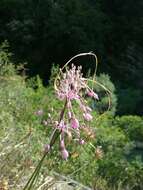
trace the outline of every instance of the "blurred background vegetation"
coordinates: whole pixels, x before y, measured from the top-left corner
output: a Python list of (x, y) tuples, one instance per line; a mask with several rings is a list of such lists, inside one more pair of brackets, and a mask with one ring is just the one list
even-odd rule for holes
[[(91, 125), (95, 131), (95, 138), (89, 137), (85, 146), (79, 147), (75, 144), (68, 144), (68, 149), (70, 153), (70, 159), (65, 163), (60, 157), (58, 153), (58, 146), (55, 146), (51, 155), (45, 162), (38, 181), (37, 188), (43, 183), (47, 175), (53, 175), (52, 172), (56, 172), (78, 181), (97, 190), (143, 190), (143, 184), (143, 102), (143, 84), (142, 80), (143, 72), (143, 34), (143, 2), (139, 0), (135, 2), (132, 0), (105, 1), (101, 0), (72, 0), (68, 1), (58, 0), (1, 0), (0, 3), (0, 111), (0, 188), (4, 188), (5, 183), (5, 189), (21, 190), (37, 163), (43, 152), (43, 145), (48, 143), (50, 134), (52, 129), (50, 125), (44, 125), (43, 121), (48, 119), (49, 112), (55, 120), (62, 105), (56, 98), (52, 85), (58, 69), (70, 58), (78, 53), (92, 51), (96, 53), (98, 57), (99, 63), (97, 75), (97, 80), (104, 85), (112, 92), (111, 96), (112, 102), (110, 111), (102, 115), (107, 108), (108, 104), (107, 96), (101, 87), (95, 86), (94, 89), (99, 96), (100, 101), (88, 101), (93, 110), (94, 119)], [(95, 68), (94, 60), (90, 58), (85, 58), (80, 60), (76, 60), (75, 64), (82, 64), (83, 70), (85, 76), (91, 77)], [(98, 159), (89, 142), (95, 145), (101, 146), (103, 151), (103, 159)], [(35, 114), (37, 110), (42, 110), (44, 115), (38, 116)]]
[[(96, 79), (106, 86), (111, 92), (112, 103), (110, 111), (105, 112), (108, 104), (107, 97), (103, 89), (95, 85), (94, 89), (99, 95), (100, 101), (88, 100), (90, 105), (93, 109), (93, 120), (90, 127), (87, 131), (86, 136), (86, 144), (78, 147), (76, 143), (68, 143), (67, 148), (70, 154), (70, 158), (66, 162), (61, 159), (57, 145), (56, 144), (51, 154), (46, 160), (39, 176), (36, 189), (40, 188), (43, 184), (47, 183), (46, 188), (50, 185), (46, 182), (47, 176), (55, 176), (55, 172), (62, 176), (64, 175), (69, 182), (72, 179), (77, 181), (96, 190), (143, 190), (143, 120), (142, 116), (129, 115), (117, 116), (116, 111), (118, 103), (114, 85), (107, 74), (100, 74)], [(48, 143), (52, 128), (50, 121), (52, 119), (57, 120), (63, 103), (56, 98), (53, 87), (53, 80), (59, 67), (53, 66), (49, 85), (45, 87), (42, 82), (39, 76), (35, 76), (31, 78), (27, 77), (23, 74), (24, 68), (23, 64), (13, 64), (12, 59), (12, 54), (8, 52), (8, 47), (7, 43), (3, 43), (0, 48), (0, 172), (0, 188), (6, 190), (10, 189), (15, 190), (21, 190), (30, 176), (33, 170), (43, 153), (43, 146)], [(100, 149), (102, 148), (102, 159), (93, 147), (98, 145)], [(41, 115), (36, 114), (38, 110), (42, 111)], [(133, 94), (138, 92), (132, 91)], [(48, 121), (46, 125), (44, 121)]]
[[(10, 51), (14, 53), (13, 58), (14, 62), (27, 62), (26, 69), (27, 67), (26, 74), (31, 77), (38, 74), (43, 80), (44, 84), (48, 84), (51, 72), (51, 68), (53, 64), (61, 66), (74, 55), (79, 53), (92, 51), (96, 53), (98, 57), (99, 63), (98, 71), (109, 75), (116, 88), (117, 94), (119, 98), (117, 109), (117, 114), (121, 115), (126, 114), (137, 114), (142, 115), (143, 111), (142, 105), (143, 103), (143, 84), (142, 80), (143, 72), (143, 34), (143, 4), (142, 0), (135, 2), (132, 0), (108, 0), (108, 2), (104, 0), (71, 0), (69, 1), (63, 0), (0, 0), (0, 42), (8, 40), (10, 47)], [(78, 63), (83, 63), (84, 73), (87, 73), (90, 67), (92, 73), (94, 70), (93, 60), (89, 58), (82, 60), (76, 62)]]

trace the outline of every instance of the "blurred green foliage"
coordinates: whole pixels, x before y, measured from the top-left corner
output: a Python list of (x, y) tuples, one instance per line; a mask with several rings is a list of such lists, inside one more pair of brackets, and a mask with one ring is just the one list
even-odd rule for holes
[[(94, 88), (95, 92), (97, 93), (99, 97), (99, 101), (93, 101), (92, 104), (93, 109), (100, 114), (104, 113), (108, 108), (110, 103), (110, 109), (109, 113), (113, 115), (115, 115), (116, 111), (117, 103), (117, 96), (115, 91), (115, 87), (110, 78), (109, 75), (105, 74), (100, 74), (100, 75), (96, 77), (96, 80), (99, 84), (99, 85), (95, 83)], [(100, 85), (100, 84), (103, 85), (104, 87), (110, 91), (110, 93), (107, 93), (105, 89), (101, 86)]]
[[(63, 0), (0, 0), (0, 43), (5, 40), (9, 41), (12, 52), (14, 52), (14, 58), (20, 62), (26, 61), (28, 70), (27, 71), (28, 75), (34, 76), (38, 73), (46, 85), (50, 78), (51, 68), (53, 64), (62, 65), (71, 57), (79, 53), (92, 51), (96, 53), (100, 64), (99, 71), (110, 75), (113, 82), (118, 86), (117, 91), (121, 102), (118, 113), (121, 115), (126, 114), (142, 114), (143, 110), (141, 104), (143, 104), (143, 94), (141, 90), (143, 87), (142, 79), (143, 73), (143, 34), (143, 21), (143, 5), (142, 0), (138, 0), (135, 4), (133, 0), (120, 0), (116, 1), (110, 0), (107, 1), (103, 0), (69, 0), (71, 1)], [(87, 73), (89, 66), (93, 72), (94, 66), (91, 58), (84, 62), (84, 72)], [(136, 109), (134, 105), (130, 110), (131, 96), (133, 101), (137, 105)], [(124, 93), (128, 93), (130, 94), (128, 98), (124, 98)], [(82, 63), (82, 60), (78, 60), (77, 63)], [(139, 99), (135, 98), (136, 92)], [(121, 107), (125, 102), (125, 108)], [(133, 90), (135, 92), (132, 97)]]
[(119, 103), (117, 107), (117, 114), (120, 115), (128, 114), (128, 115), (136, 113), (137, 114), (141, 113), (140, 112), (140, 106), (142, 103), (142, 90), (140, 89), (131, 88), (127, 88), (125, 89), (119, 89), (118, 94), (118, 101)]
[[(47, 119), (49, 112), (53, 119), (57, 120), (62, 104), (57, 98), (51, 85), (45, 89), (39, 76), (29, 79), (16, 74), (20, 72), (11, 62), (11, 58), (2, 47), (0, 50), (0, 77), (0, 172), (1, 170), (0, 179), (7, 179), (12, 190), (13, 189), (20, 189), (23, 187), (33, 170), (32, 168), (36, 165), (43, 152), (43, 148), (44, 144), (48, 143), (52, 128), (50, 124), (46, 126), (43, 124), (43, 120)], [(41, 171), (39, 182), (48, 175), (55, 171), (65, 175), (69, 178), (72, 178), (92, 187), (96, 189), (107, 190), (129, 190), (127, 189), (139, 190), (143, 190), (143, 118), (138, 116), (128, 116), (116, 117), (108, 113), (98, 115), (95, 110), (93, 114), (94, 118), (91, 126), (95, 132), (95, 137), (88, 141), (83, 146), (79, 146), (75, 143), (69, 144), (67, 146), (70, 156), (67, 162), (63, 161), (59, 155), (58, 144), (55, 145), (50, 156), (46, 160)], [(115, 90), (107, 75), (100, 75), (98, 80), (111, 89)], [(103, 154), (103, 158), (98, 160), (93, 146), (97, 146), (102, 147)], [(39, 110), (43, 110), (43, 114), (39, 116), (35, 114)], [(100, 95), (100, 90), (97, 89)]]

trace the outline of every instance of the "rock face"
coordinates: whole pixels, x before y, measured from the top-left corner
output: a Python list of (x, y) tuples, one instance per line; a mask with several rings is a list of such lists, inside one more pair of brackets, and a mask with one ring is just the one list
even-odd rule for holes
[(42, 184), (40, 188), (37, 189), (40, 190), (78, 190), (76, 189), (81, 190), (92, 190), (92, 189), (83, 185), (78, 182), (71, 179), (66, 178), (68, 177), (62, 176), (56, 173), (54, 176), (55, 177), (48, 177), (45, 179), (45, 183)]
[(70, 185), (68, 185), (68, 183), (66, 181), (58, 180), (53, 177), (48, 177), (46, 178), (46, 182), (47, 183), (43, 184), (43, 187), (41, 186), (40, 190), (74, 190), (74, 187)]
[[(62, 183), (62, 182), (56, 183), (49, 190), (74, 190), (75, 188), (65, 183)], [(48, 189), (47, 190), (48, 190)]]

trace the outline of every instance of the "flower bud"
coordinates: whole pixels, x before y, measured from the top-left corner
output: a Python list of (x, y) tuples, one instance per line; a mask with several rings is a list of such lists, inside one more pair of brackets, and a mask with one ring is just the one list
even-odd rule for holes
[(88, 91), (87, 94), (87, 95), (96, 99), (99, 100), (99, 98), (97, 94), (96, 93), (92, 91)]
[(71, 122), (71, 126), (74, 130), (75, 129), (79, 128), (79, 122), (76, 118), (72, 118)]
[(61, 150), (61, 155), (64, 160), (68, 160), (67, 159), (69, 156), (69, 154), (67, 150), (66, 149), (62, 149), (64, 150)]
[(88, 121), (92, 120), (92, 118), (93, 118), (91, 114), (88, 113), (84, 113), (83, 115), (84, 119)]
[(71, 108), (72, 106), (71, 105), (71, 101), (68, 101), (67, 106), (67, 108)]
[(90, 112), (93, 110), (88, 106), (86, 106), (86, 110)]
[(43, 125), (46, 126), (48, 125), (48, 122), (45, 120), (43, 120)]
[(46, 144), (44, 148), (44, 150), (46, 153), (49, 152), (50, 148), (50, 145), (48, 144)]
[(64, 129), (65, 127), (64, 121), (62, 119), (58, 126), (59, 129)]
[(81, 110), (85, 112), (86, 110), (86, 108), (81, 102), (80, 105)]
[(69, 119), (71, 119), (72, 115), (72, 114), (69, 110), (68, 115)]
[(79, 139), (79, 144), (81, 145), (85, 144), (85, 141), (83, 139)]
[(60, 143), (60, 148), (61, 150), (65, 149), (65, 147), (64, 140), (61, 140)]

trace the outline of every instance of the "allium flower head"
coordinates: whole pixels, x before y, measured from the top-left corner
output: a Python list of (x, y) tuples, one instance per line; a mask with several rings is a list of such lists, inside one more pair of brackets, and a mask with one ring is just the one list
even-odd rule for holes
[[(69, 153), (65, 146), (65, 142), (71, 143), (71, 140), (75, 140), (72, 142), (77, 142), (82, 146), (85, 142), (82, 135), (85, 135), (86, 143), (87, 145), (88, 137), (94, 139), (93, 131), (88, 127), (88, 122), (92, 120), (93, 118), (91, 114), (92, 110), (88, 105), (88, 101), (86, 101), (86, 97), (94, 99), (98, 99), (98, 95), (94, 92), (93, 87), (88, 86), (88, 82), (95, 84), (95, 83), (102, 87), (108, 95), (111, 92), (105, 87), (96, 81), (95, 81), (96, 67), (93, 79), (94, 80), (87, 79), (83, 77), (82, 72), (82, 67), (77, 67), (72, 64), (71, 69), (66, 66), (77, 57), (89, 55), (94, 57), (96, 61), (96, 65), (97, 67), (97, 60), (96, 55), (90, 52), (91, 53), (83, 53), (75, 56), (68, 61), (60, 71), (60, 72), (56, 78), (54, 83), (55, 91), (59, 100), (62, 100), (64, 103), (59, 114), (58, 120), (55, 120), (49, 112), (48, 117), (48, 124), (50, 120), (53, 127), (53, 131), (49, 141), (49, 144), (45, 145), (44, 154), (38, 165), (33, 173), (31, 177), (23, 189), (27, 189), (27, 186), (31, 188), (37, 176), (45, 157), (57, 140), (59, 140), (59, 149), (61, 156), (65, 161), (69, 157)], [(95, 148), (93, 144), (89, 143), (92, 147), (96, 150), (95, 153), (98, 159), (102, 159), (103, 153), (100, 147)], [(43, 110), (38, 110), (35, 115), (43, 115)], [(110, 107), (110, 97), (109, 99), (109, 109)], [(43, 124), (47, 125), (47, 120)], [(80, 155), (76, 153), (73, 158), (78, 155)]]
[[(56, 138), (51, 142), (54, 142), (57, 138), (56, 134), (54, 137), (55, 131), (59, 131), (59, 136), (60, 141), (59, 146), (62, 158), (66, 160), (69, 156), (69, 153), (65, 147), (64, 139), (67, 138), (66, 142), (71, 142), (69, 141), (76, 139), (74, 140), (80, 139), (78, 144), (84, 144), (85, 142), (83, 138), (82, 139), (82, 135), (88, 135), (88, 133), (82, 132), (82, 133), (79, 131), (83, 130), (81, 125), (86, 122), (90, 122), (93, 118), (92, 114), (92, 110), (88, 104), (88, 101), (85, 99), (88, 95), (88, 98), (93, 98), (99, 100), (98, 96), (90, 86), (88, 86), (88, 82), (89, 80), (83, 77), (82, 71), (82, 67), (76, 67), (73, 63), (70, 68), (68, 65), (71, 61), (77, 57), (83, 56), (86, 55), (94, 56), (94, 58), (96, 58), (95, 54), (91, 53), (86, 53), (88, 54), (80, 54), (70, 59), (60, 71), (56, 79), (55, 80), (54, 87), (55, 85), (55, 91), (58, 99), (64, 102), (64, 106), (61, 110), (60, 115), (58, 122), (54, 122), (54, 131), (52, 135), (52, 138)], [(74, 105), (75, 105), (75, 101), (77, 106), (75, 111)], [(95, 81), (91, 80), (90, 79), (90, 84)], [(86, 128), (86, 126), (84, 130), (85, 132)], [(51, 120), (53, 119), (50, 116)], [(93, 134), (92, 137), (94, 138)]]
[(81, 69), (81, 67), (76, 68), (73, 64), (72, 67), (72, 68), (65, 73), (64, 72), (60, 81), (60, 84), (57, 90), (57, 94), (59, 98), (59, 99), (65, 99), (72, 100), (76, 99), (75, 100), (80, 98), (79, 93), (82, 88), (85, 88), (85, 82), (82, 76)]

